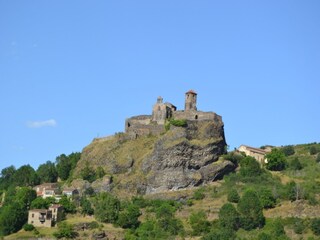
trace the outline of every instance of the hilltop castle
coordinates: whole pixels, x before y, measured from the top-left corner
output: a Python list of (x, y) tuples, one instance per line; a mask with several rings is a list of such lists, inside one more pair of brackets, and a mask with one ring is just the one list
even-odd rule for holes
[(125, 132), (133, 136), (134, 137), (146, 135), (150, 134), (157, 135), (161, 134), (164, 130), (164, 127), (166, 120), (171, 119), (194, 121), (212, 120), (217, 121), (222, 121), (222, 117), (213, 112), (203, 112), (197, 110), (197, 94), (194, 90), (190, 90), (185, 93), (185, 106), (184, 110), (177, 111), (177, 107), (174, 105), (168, 102), (163, 103), (163, 97), (158, 97), (157, 101), (154, 105), (152, 111), (152, 115), (141, 115), (133, 117), (126, 119), (125, 126)]

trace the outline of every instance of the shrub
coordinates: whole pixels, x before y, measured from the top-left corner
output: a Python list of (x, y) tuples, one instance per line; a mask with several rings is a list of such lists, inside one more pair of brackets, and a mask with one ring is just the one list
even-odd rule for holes
[(73, 230), (73, 226), (72, 225), (67, 223), (68, 222), (60, 222), (58, 225), (58, 231), (54, 232), (53, 234), (56, 238), (60, 239), (61, 238), (74, 238), (79, 234)]
[(313, 155), (318, 153), (319, 152), (319, 148), (316, 146), (311, 146), (309, 150), (310, 155)]
[(94, 214), (97, 220), (98, 220), (105, 223), (114, 223), (117, 221), (119, 213), (120, 207), (120, 201), (114, 196), (109, 193), (103, 192), (96, 196), (96, 197), (94, 201), (95, 209)]
[(286, 156), (290, 156), (294, 154), (295, 152), (294, 147), (290, 145), (288, 146), (284, 146), (286, 147), (281, 148), (281, 150), (284, 154)]
[(234, 203), (238, 203), (240, 199), (240, 197), (237, 191), (235, 190), (237, 189), (231, 189), (228, 194), (227, 199), (228, 201)]
[(263, 209), (258, 197), (255, 191), (248, 189), (244, 194), (240, 200), (238, 204), (238, 210), (241, 216), (241, 226), (246, 230), (250, 230), (259, 227), (263, 227), (265, 223), (265, 219), (263, 215)]
[(244, 158), (240, 161), (240, 175), (243, 177), (255, 177), (261, 175), (262, 171), (260, 165), (256, 160), (255, 158), (248, 156)]
[(262, 206), (262, 207), (266, 209), (275, 207), (276, 203), (276, 200), (272, 193), (270, 189), (264, 188), (263, 188), (259, 190), (258, 194), (260, 202)]
[(320, 218), (315, 218), (311, 220), (311, 226), (310, 226), (312, 231), (313, 231), (314, 234), (318, 236), (319, 234), (320, 236)]
[(24, 230), (27, 231), (32, 231), (36, 228), (31, 224), (24, 224), (23, 227)]
[(89, 223), (89, 229), (98, 229), (99, 227), (99, 223), (97, 221), (93, 221)]
[(170, 121), (169, 119), (170, 124), (174, 126), (181, 127), (186, 127), (187, 125), (187, 121), (184, 119), (174, 120), (176, 119), (171, 119)]
[(272, 225), (272, 231), (271, 229), (272, 236), (276, 237), (280, 237), (284, 235), (285, 235), (284, 227), (281, 221), (281, 219), (277, 218), (279, 219), (274, 220), (273, 224)]
[(316, 159), (316, 163), (317, 161), (319, 164), (320, 160), (320, 154), (318, 154)]
[(284, 153), (278, 149), (274, 148), (275, 149), (272, 149), (271, 153), (270, 153), (266, 155), (267, 161), (266, 167), (268, 170), (275, 171), (281, 171), (285, 169), (287, 164), (286, 161)]
[(239, 214), (235, 208), (231, 203), (225, 203), (221, 208), (219, 212), (219, 219), (221, 227), (224, 228), (234, 231), (238, 230), (238, 229), (240, 225), (240, 218)]
[(192, 235), (197, 236), (198, 236), (204, 233), (208, 233), (210, 229), (210, 224), (207, 220), (207, 217), (204, 211), (198, 211), (200, 212), (193, 213), (190, 215), (189, 220), (191, 226), (193, 231), (192, 230)]
[(298, 158), (296, 157), (291, 161), (290, 166), (290, 168), (294, 170), (301, 170), (303, 168)]
[(301, 234), (305, 231), (306, 227), (304, 221), (301, 219), (296, 219), (293, 225), (293, 229), (296, 234)]
[(258, 235), (258, 240), (272, 240), (273, 239), (270, 235), (263, 232)]
[(201, 200), (205, 198), (204, 189), (202, 188), (197, 189), (194, 193), (193, 196), (193, 198), (196, 200)]

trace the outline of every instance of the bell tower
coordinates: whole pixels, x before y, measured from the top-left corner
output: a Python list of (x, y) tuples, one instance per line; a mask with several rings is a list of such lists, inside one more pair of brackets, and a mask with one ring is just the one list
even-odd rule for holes
[(189, 91), (185, 93), (185, 111), (197, 111), (196, 102), (197, 104), (197, 93), (195, 91), (191, 90), (189, 90)]

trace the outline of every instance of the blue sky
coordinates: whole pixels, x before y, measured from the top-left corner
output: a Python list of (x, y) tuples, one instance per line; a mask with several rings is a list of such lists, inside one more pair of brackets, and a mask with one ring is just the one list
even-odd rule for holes
[(265, 144), (282, 145), (316, 142), (320, 142), (320, 26), (320, 2), (316, 0), (297, 1), (293, 0), (243, 1), (204, 1), (172, 0), (152, 1), (80, 1), (0, 0), (0, 169), (12, 164), (18, 167), (24, 164), (31, 164), (34, 168), (48, 160), (54, 161), (61, 153), (69, 154), (74, 151), (80, 151), (96, 137), (110, 135), (124, 130), (125, 118), (135, 115), (151, 113), (151, 108), (159, 96), (183, 109), (184, 93), (191, 88), (198, 92), (198, 110), (213, 111), (222, 116), (225, 124), (226, 139), (231, 149), (245, 143), (257, 147)]

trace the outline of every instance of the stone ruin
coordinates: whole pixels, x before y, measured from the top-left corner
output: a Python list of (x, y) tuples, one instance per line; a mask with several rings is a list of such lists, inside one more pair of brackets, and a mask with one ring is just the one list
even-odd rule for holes
[(154, 105), (152, 111), (152, 115), (142, 115), (136, 116), (126, 119), (125, 126), (125, 132), (134, 138), (139, 136), (150, 135), (159, 135), (165, 131), (165, 125), (166, 121), (170, 119), (181, 120), (193, 121), (212, 120), (217, 121), (221, 120), (221, 116), (220, 116), (213, 112), (203, 112), (197, 110), (197, 94), (194, 90), (190, 90), (185, 93), (185, 106), (184, 110), (177, 110), (176, 106), (168, 102), (163, 103), (163, 97), (158, 97), (157, 101)]

